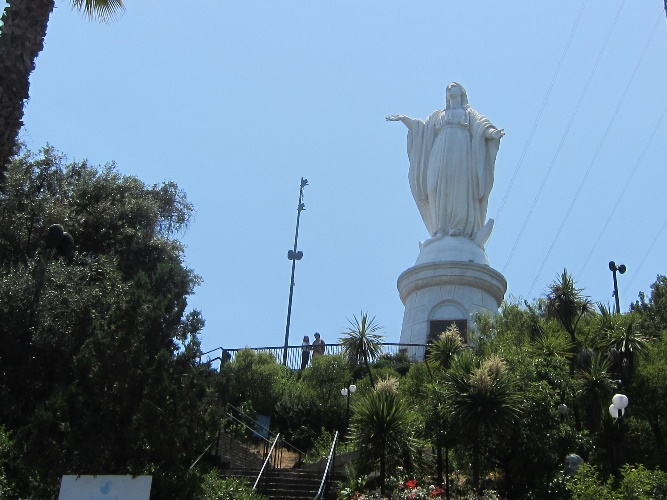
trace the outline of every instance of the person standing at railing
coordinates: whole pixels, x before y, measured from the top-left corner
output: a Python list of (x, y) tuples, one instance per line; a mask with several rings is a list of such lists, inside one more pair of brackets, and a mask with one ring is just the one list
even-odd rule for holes
[(302, 353), (301, 370), (304, 370), (307, 366), (310, 359), (310, 354), (312, 349), (313, 349), (310, 343), (308, 336), (304, 336), (302, 343)]
[(314, 334), (315, 339), (312, 344), (313, 357), (322, 355), (325, 353), (326, 343), (321, 339), (319, 331)]

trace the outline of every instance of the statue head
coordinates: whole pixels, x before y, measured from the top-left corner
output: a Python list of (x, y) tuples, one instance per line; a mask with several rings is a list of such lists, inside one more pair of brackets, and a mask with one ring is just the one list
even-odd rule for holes
[(468, 108), (468, 100), (467, 93), (465, 89), (460, 83), (456, 82), (452, 82), (447, 86), (446, 91), (446, 109), (462, 107), (463, 108)]

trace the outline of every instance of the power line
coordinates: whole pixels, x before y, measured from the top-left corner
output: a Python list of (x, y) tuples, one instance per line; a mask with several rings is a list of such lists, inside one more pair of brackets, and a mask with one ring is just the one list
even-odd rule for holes
[(568, 219), (573, 207), (577, 200), (584, 184), (599, 154), (624, 100), (635, 77), (638, 69), (642, 62), (649, 46), (656, 32), (659, 25), (659, 20), (655, 24), (653, 29), (644, 47), (641, 55), (629, 79), (607, 127), (600, 141), (583, 177), (555, 236), (535, 278), (528, 293), (529, 297), (544, 267), (561, 233), (564, 226)]
[(548, 101), (558, 75), (559, 75), (565, 57), (568, 52), (575, 33), (576, 32), (588, 1), (583, 2), (559, 61), (546, 93), (531, 130), (516, 167), (512, 175), (496, 216), (496, 220), (499, 220), (518, 173), (522, 165), (529, 146), (532, 140), (535, 131)]
[[(602, 237), (610, 223), (626, 192), (624, 188), (616, 199), (616, 201), (605, 223), (599, 233), (587, 257), (581, 267), (578, 274), (579, 275), (583, 274), (584, 271)], [(641, 163), (645, 154), (653, 140), (667, 112), (667, 105), (666, 105), (658, 121), (652, 131), (635, 165), (623, 186), (628, 186), (631, 182)]]
[(667, 225), (667, 220), (666, 218), (660, 229), (657, 233), (652, 243), (644, 255), (639, 265), (629, 281), (625, 286), (623, 290), (624, 295), (629, 289), (651, 252), (653, 248), (659, 239)]
[(571, 114), (570, 119), (563, 134), (548, 168), (544, 176), (541, 184), (534, 198), (531, 206), (525, 218), (521, 228), (508, 257), (503, 267), (503, 273), (506, 270), (525, 231), (528, 222), (532, 214), (544, 188), (569, 132), (583, 100), (591, 83), (603, 54), (622, 11), (625, 1), (623, 0), (618, 10), (595, 62), (592, 68), (585, 85), (574, 108), (574, 112)]

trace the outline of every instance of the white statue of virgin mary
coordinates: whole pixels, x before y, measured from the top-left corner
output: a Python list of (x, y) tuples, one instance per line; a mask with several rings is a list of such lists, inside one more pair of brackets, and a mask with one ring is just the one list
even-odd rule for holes
[(493, 126), (488, 119), (469, 107), (467, 93), (461, 84), (454, 82), (446, 86), (446, 110), (437, 110), (424, 121), (401, 115), (387, 116), (387, 121), (402, 121), (408, 129), (409, 182), (413, 196), (431, 238), (424, 245), (447, 236), (464, 237), (473, 241), (482, 248), (490, 235), (493, 225), (493, 220), (486, 221), (488, 198), (493, 185), (495, 160), (504, 131)]

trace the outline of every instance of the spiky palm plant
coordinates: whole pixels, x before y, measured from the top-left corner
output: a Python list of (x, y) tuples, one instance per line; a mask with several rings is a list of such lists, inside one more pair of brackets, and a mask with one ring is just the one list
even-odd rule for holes
[(614, 390), (614, 384), (609, 374), (609, 369), (611, 364), (607, 357), (598, 352), (594, 352), (577, 373), (577, 398), (582, 407), (585, 409), (588, 429), (592, 432), (597, 432), (600, 426), (603, 409), (609, 402)]
[(494, 356), (483, 361), (477, 360), (470, 351), (465, 351), (455, 358), (450, 369), (447, 373), (444, 386), (445, 402), (443, 409), (449, 416), (453, 427), (471, 444), (473, 485), (476, 490), (479, 486), (480, 468), (480, 448), (482, 438), (490, 436), (510, 425), (521, 412), (520, 406), (521, 400), (513, 379), (507, 370), (506, 364), (499, 358)]
[(457, 326), (453, 323), (445, 332), (441, 333), (438, 337), (429, 347), (427, 358), (427, 362), (440, 366), (446, 370), (450, 368), (453, 358), (461, 352), (464, 348), (464, 344)]
[(584, 315), (589, 314), (593, 311), (593, 305), (589, 298), (582, 294), (583, 290), (576, 287), (574, 280), (564, 269), (559, 278), (550, 285), (547, 297), (547, 315), (557, 320), (569, 335), (573, 345), (578, 346), (578, 340), (576, 337), (576, 330), (579, 322)]
[(409, 408), (396, 392), (392, 390), (373, 390), (358, 399), (353, 408), (352, 425), (352, 437), (359, 447), (361, 462), (371, 469), (379, 464), (382, 495), (385, 493), (385, 481), (388, 471), (396, 467), (409, 465), (411, 458), (415, 456), (416, 442), (412, 435), (411, 428), (411, 416)]
[[(0, 191), (4, 183), (4, 177), (9, 158), (17, 152), (17, 141), (24, 112), (24, 103), (29, 97), (29, 78), (35, 67), (35, 60), (43, 48), (48, 22), (55, 5), (55, 0), (7, 0), (2, 19), (2, 28), (0, 34)], [(108, 20), (112, 18), (124, 8), (122, 0), (71, 0), (72, 7), (82, 11), (88, 17), (92, 19)]]
[(370, 366), (370, 362), (375, 360), (380, 356), (382, 349), (381, 342), (382, 336), (376, 333), (382, 329), (383, 327), (376, 323), (375, 318), (369, 318), (367, 313), (361, 311), (359, 319), (354, 315), (352, 320), (347, 319), (350, 324), (343, 333), (345, 336), (339, 339), (342, 346), (342, 351), (348, 362), (353, 369), (362, 364), (367, 368), (372, 387), (375, 387), (375, 385)]

